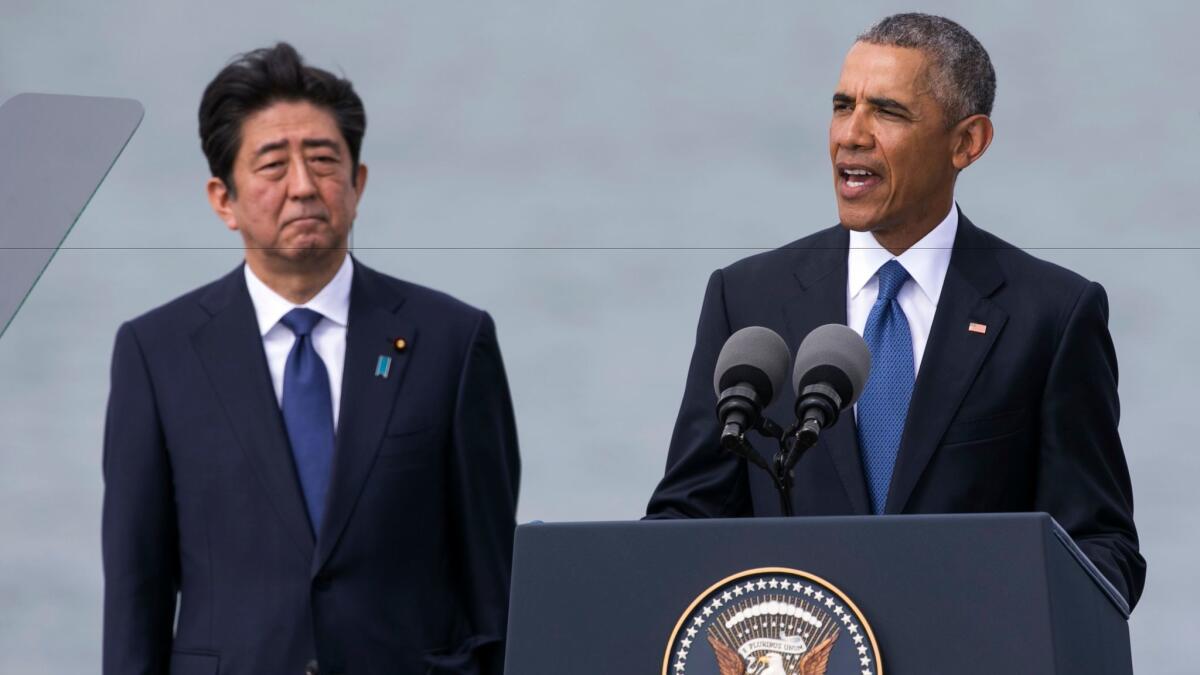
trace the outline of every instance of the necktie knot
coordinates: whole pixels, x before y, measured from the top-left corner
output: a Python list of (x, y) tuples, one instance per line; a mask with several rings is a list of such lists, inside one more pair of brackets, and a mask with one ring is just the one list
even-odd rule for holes
[(894, 258), (878, 269), (877, 275), (879, 280), (879, 291), (878, 295), (880, 299), (895, 300), (900, 289), (909, 277), (908, 271)]
[(290, 329), (297, 338), (301, 338), (310, 334), (315, 326), (324, 316), (313, 310), (305, 308), (295, 308), (287, 313), (280, 319), (280, 323)]

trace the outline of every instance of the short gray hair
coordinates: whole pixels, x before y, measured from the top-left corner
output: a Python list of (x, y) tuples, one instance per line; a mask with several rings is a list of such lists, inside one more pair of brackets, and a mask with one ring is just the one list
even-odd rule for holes
[(995, 73), (988, 54), (979, 41), (960, 24), (943, 17), (919, 13), (903, 13), (885, 17), (859, 36), (856, 41), (870, 44), (920, 49), (930, 60), (929, 80), (933, 97), (942, 105), (948, 127), (974, 114), (991, 115), (996, 85)]

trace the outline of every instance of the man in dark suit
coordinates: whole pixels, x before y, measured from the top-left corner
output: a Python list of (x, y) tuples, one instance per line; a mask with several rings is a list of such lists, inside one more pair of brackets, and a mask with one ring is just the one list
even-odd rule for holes
[(204, 92), (199, 130), (213, 176), (207, 188), (214, 211), (245, 241), (244, 267), (123, 325), (117, 333), (104, 446), (103, 552), (105, 580), (103, 673), (117, 675), (501, 673), (519, 465), (514, 419), (493, 323), (488, 314), (435, 291), (379, 274), (347, 256), (347, 239), (368, 174), (358, 158), (366, 117), (350, 82), (304, 64), (289, 44), (244, 54), (221, 71)]
[[(979, 158), (990, 144), (995, 75), (985, 50), (963, 27), (937, 16), (906, 14), (888, 17), (861, 36), (847, 55), (833, 102), (830, 149), (841, 224), (713, 273), (704, 299), (693, 357), (664, 475), (649, 504), (648, 517), (727, 517), (782, 514), (777, 495), (767, 474), (720, 450), (712, 378), (718, 352), (731, 333), (749, 325), (767, 326), (785, 337), (793, 351), (812, 328), (828, 323), (848, 324), (864, 336), (872, 353), (872, 370), (861, 398), (802, 458), (795, 469), (794, 512), (806, 515), (1045, 511), (1055, 517), (1132, 606), (1141, 594), (1145, 572), (1132, 515), (1132, 490), (1118, 430), (1117, 365), (1107, 325), (1107, 300), (1102, 288), (1061, 267), (1036, 259), (973, 225), (956, 207), (952, 194), (958, 173)], [(766, 411), (774, 420), (793, 420), (794, 394), (788, 388)], [(774, 442), (754, 437), (755, 450), (770, 459)]]

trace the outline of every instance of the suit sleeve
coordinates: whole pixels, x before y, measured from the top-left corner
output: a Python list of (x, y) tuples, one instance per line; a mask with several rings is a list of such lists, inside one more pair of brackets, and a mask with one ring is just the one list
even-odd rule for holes
[(451, 654), (440, 660), (433, 672), (490, 675), (500, 675), (503, 670), (508, 601), (520, 467), (515, 421), (506, 376), (491, 316), (482, 313), (461, 375), (454, 419), (454, 463), (451, 502), (452, 526), (457, 545), (456, 561), (462, 580), (463, 602), (470, 624), (470, 636)]
[(683, 398), (671, 439), (665, 473), (647, 507), (647, 519), (715, 517), (735, 517), (752, 515), (745, 461), (722, 451), (720, 447), (720, 430), (716, 414), (716, 397), (712, 387), (713, 374), (719, 352), (732, 331), (726, 311), (724, 282), (722, 272), (718, 270), (711, 275), (703, 302)]
[(1119, 410), (1116, 355), (1107, 326), (1108, 312), (1107, 296), (1101, 286), (1092, 282), (1085, 288), (1071, 314), (1049, 371), (1042, 402), (1041, 451), (1036, 508), (1050, 513), (1070, 534), (1082, 550), (1128, 600), (1131, 608), (1136, 604), (1143, 587), (1147, 565), (1139, 552), (1137, 532), (1133, 520), (1133, 500), (1131, 482), (1118, 430)]
[(168, 672), (179, 578), (176, 524), (171, 473), (152, 386), (145, 360), (132, 325), (126, 324), (118, 330), (112, 363), (111, 384), (105, 428), (102, 466), (105, 484), (102, 521), (102, 553), (105, 579), (104, 602), (103, 669), (105, 675), (150, 675)]

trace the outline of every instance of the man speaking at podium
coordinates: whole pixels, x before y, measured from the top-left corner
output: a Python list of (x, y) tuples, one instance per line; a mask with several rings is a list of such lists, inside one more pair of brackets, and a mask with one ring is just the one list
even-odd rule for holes
[[(1023, 252), (971, 223), (953, 201), (957, 176), (983, 155), (994, 136), (990, 116), (996, 77), (986, 50), (968, 31), (948, 19), (920, 14), (899, 14), (882, 20), (858, 38), (846, 57), (832, 101), (829, 148), (841, 224), (714, 272), (706, 290), (684, 396), (670, 446), (665, 474), (648, 505), (648, 517), (730, 517), (782, 514), (770, 477), (720, 449), (713, 376), (719, 350), (731, 333), (748, 326), (765, 326), (784, 336), (793, 352), (810, 330), (825, 323), (845, 323), (867, 339), (872, 358), (870, 375), (857, 407), (824, 433), (795, 466), (794, 512), (807, 515), (1046, 511), (1057, 520), (1132, 606), (1141, 594), (1145, 572), (1132, 515), (1132, 490), (1118, 430), (1117, 363), (1107, 325), (1108, 303), (1102, 286)], [(786, 391), (766, 411), (781, 424), (793, 420), (794, 392)], [(764, 439), (754, 438), (758, 451), (768, 459), (775, 453)]]
[(289, 44), (244, 54), (221, 71), (204, 92), (199, 111), (201, 143), (213, 174), (206, 187), (213, 210), (244, 241), (245, 263), (230, 274), (123, 325), (117, 334), (104, 445), (103, 553), (105, 581), (103, 672), (107, 675), (501, 673), (519, 466), (513, 413), (493, 323), (488, 314), (435, 291), (377, 273), (347, 255), (348, 236), (368, 175), (358, 156), (365, 127), (364, 106), (348, 81), (304, 64)]

